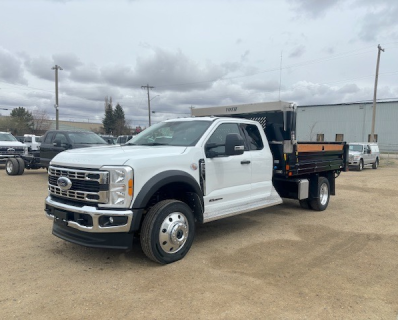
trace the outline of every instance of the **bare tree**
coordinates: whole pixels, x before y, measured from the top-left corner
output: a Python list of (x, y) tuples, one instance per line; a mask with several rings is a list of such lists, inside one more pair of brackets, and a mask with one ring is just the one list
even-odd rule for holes
[(46, 112), (47, 111), (45, 111), (41, 109), (37, 109), (32, 112), (33, 118), (33, 125), (32, 129), (34, 134), (41, 135), (45, 133), (50, 127), (50, 123), (49, 118)]

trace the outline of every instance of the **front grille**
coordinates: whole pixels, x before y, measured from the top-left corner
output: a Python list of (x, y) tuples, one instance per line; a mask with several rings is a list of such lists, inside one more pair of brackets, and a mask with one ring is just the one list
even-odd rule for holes
[[(48, 172), (48, 187), (50, 194), (68, 199), (86, 202), (97, 203), (108, 203), (109, 177), (109, 173), (104, 171), (93, 171), (62, 168), (50, 166)], [(61, 177), (66, 177), (71, 181), (71, 186), (66, 190), (58, 185), (58, 179)]]
[(24, 154), (24, 149), (21, 147), (0, 147), (0, 155), (20, 155)]

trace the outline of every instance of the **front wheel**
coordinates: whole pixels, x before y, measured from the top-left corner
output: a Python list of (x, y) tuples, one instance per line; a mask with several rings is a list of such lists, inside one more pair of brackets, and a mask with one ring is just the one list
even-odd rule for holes
[(326, 209), (328, 205), (330, 197), (330, 185), (328, 179), (324, 177), (319, 177), (318, 180), (318, 189), (319, 197), (311, 200), (310, 205), (312, 209), (318, 211), (322, 211)]
[(143, 222), (140, 236), (141, 246), (146, 256), (153, 261), (163, 264), (171, 263), (182, 259), (188, 252), (194, 240), (195, 228), (195, 222), (193, 213), (190, 207), (186, 204), (180, 201), (174, 200), (165, 200), (158, 203), (149, 210)]

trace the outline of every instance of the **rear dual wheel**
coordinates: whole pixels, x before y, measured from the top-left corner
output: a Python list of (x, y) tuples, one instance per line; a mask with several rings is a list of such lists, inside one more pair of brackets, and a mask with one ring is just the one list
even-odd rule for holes
[(318, 191), (319, 197), (312, 199), (311, 199), (309, 203), (311, 208), (316, 211), (324, 211), (327, 207), (329, 202), (330, 196), (330, 185), (328, 179), (324, 177), (319, 177), (318, 180)]
[(6, 165), (6, 173), (9, 175), (22, 175), (24, 171), (25, 167), (25, 163), (24, 163), (23, 159), (19, 158), (11, 158), (7, 160)]
[(327, 207), (329, 202), (330, 196), (330, 185), (328, 179), (324, 177), (319, 177), (318, 180), (318, 191), (319, 197), (317, 198), (311, 198), (299, 200), (300, 206), (302, 208), (307, 210), (310, 209), (317, 211), (324, 211)]

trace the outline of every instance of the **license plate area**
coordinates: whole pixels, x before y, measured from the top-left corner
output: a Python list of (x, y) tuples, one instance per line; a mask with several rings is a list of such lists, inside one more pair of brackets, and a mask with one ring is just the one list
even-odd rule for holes
[(67, 225), (68, 223), (68, 213), (64, 211), (56, 209), (53, 210), (54, 221), (55, 223), (64, 224), (62, 225)]

